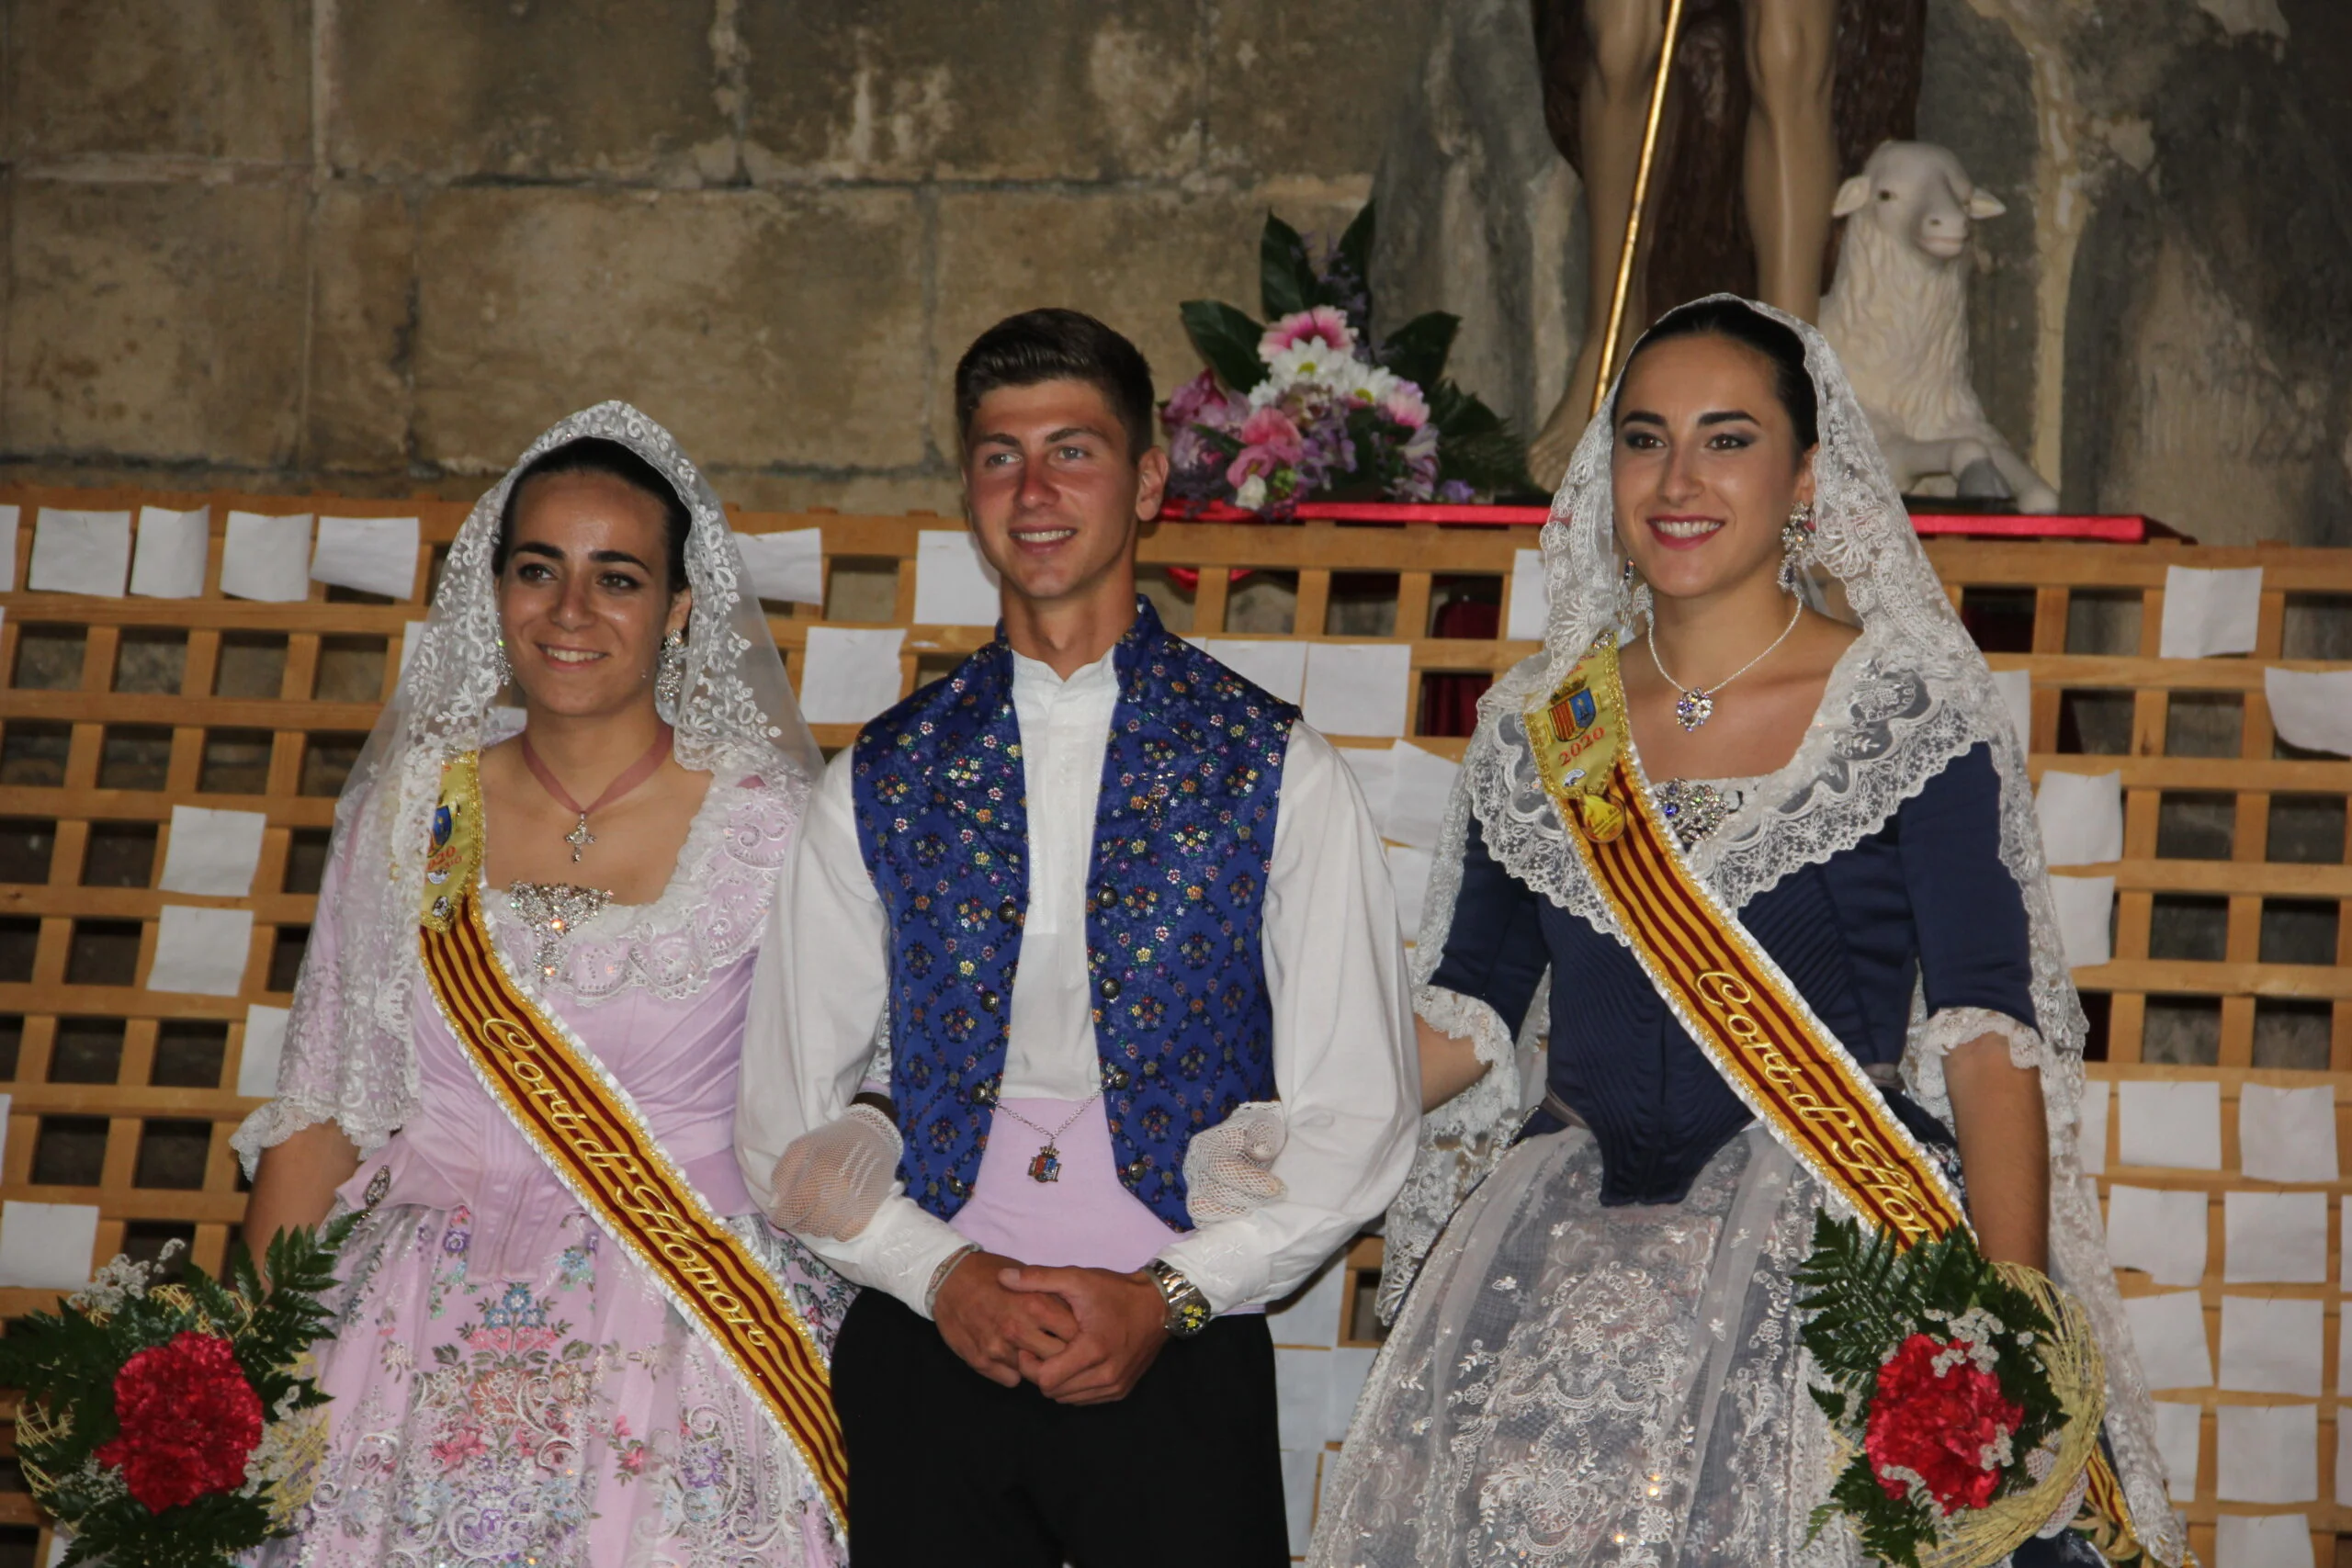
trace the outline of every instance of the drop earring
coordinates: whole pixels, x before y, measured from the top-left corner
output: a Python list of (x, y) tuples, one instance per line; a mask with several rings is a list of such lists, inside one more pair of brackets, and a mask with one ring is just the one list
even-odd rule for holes
[(492, 654), (491, 663), (497, 689), (502, 692), (514, 683), (514, 672), (507, 653), (503, 637), (502, 634), (497, 639)]
[(1618, 618), (1622, 626), (1629, 627), (1638, 619), (1649, 615), (1653, 606), (1653, 594), (1648, 584), (1638, 578), (1633, 562), (1628, 558), (1623, 563), (1617, 589)]
[(1778, 577), (1780, 588), (1790, 593), (1797, 593), (1802, 572), (1812, 563), (1815, 524), (1814, 507), (1808, 502), (1799, 502), (1792, 505), (1781, 532), (1783, 555)]
[(674, 717), (684, 694), (685, 638), (682, 631), (673, 630), (663, 641), (654, 682), (657, 711)]

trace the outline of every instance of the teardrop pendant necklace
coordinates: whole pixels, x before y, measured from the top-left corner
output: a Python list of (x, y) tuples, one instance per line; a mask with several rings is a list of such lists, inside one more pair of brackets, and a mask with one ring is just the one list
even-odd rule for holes
[(1675, 706), (1676, 720), (1686, 732), (1693, 732), (1713, 716), (1715, 694), (1761, 662), (1781, 645), (1793, 630), (1803, 614), (1803, 599), (1795, 599), (1788, 625), (1764, 650), (1730, 675), (1708, 688), (1686, 686), (1666, 671), (1657, 650), (1655, 640), (1656, 615), (1651, 616), (1645, 636), (1653, 662), (1662, 678), (1680, 694)]
[(590, 805), (581, 806), (557, 779), (534, 749), (526, 729), (519, 737), (522, 757), (532, 774), (559, 804), (577, 817), (575, 828), (563, 838), (571, 847), (571, 863), (580, 863), (585, 847), (598, 840), (588, 829), (588, 817), (635, 789), (651, 776), (670, 755), (673, 739), (673, 729), (664, 723), (652, 747), (617, 777)]

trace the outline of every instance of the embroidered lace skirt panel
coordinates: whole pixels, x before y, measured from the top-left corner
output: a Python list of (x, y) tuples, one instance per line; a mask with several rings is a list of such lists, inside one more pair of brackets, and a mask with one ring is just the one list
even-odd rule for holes
[[(576, 1211), (565, 1217), (535, 1270), (486, 1269), (472, 1255), (473, 1213), (397, 1203), (364, 1219), (347, 1248), (334, 1340), (319, 1347), (329, 1405), (329, 1457), (298, 1538), (267, 1545), (255, 1561), (265, 1568), (435, 1568), (461, 1564), (533, 1564), (537, 1568), (741, 1568), (832, 1563), (812, 1482), (741, 1382), (611, 1240)], [(828, 1348), (853, 1292), (794, 1243), (753, 1218), (729, 1224), (791, 1286), (791, 1297)]]
[(1849, 1568), (1862, 1561), (1849, 1533), (1836, 1524), (1806, 1546), (1810, 1503), (1826, 1495), (1831, 1461), (1829, 1430), (1805, 1391), (1804, 1356), (1794, 1339), (1790, 1274), (1808, 1252), (1819, 1190), (1766, 1134), (1751, 1128), (1715, 1155), (1680, 1204), (1601, 1207), (1600, 1149), (1585, 1130), (1534, 1137), (1511, 1153), (1455, 1215), (1427, 1262), (1373, 1371), (1318, 1517), (1309, 1562), (1329, 1568), (1612, 1563), (1652, 1568)]

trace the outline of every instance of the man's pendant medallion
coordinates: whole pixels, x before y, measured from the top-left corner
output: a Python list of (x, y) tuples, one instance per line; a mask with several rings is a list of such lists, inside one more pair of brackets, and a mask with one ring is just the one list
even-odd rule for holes
[(1057, 1146), (1049, 1142), (1035, 1155), (1028, 1166), (1027, 1172), (1032, 1180), (1041, 1184), (1058, 1182), (1062, 1158)]
[(1675, 707), (1675, 715), (1679, 724), (1687, 732), (1694, 731), (1711, 718), (1714, 705), (1711, 695), (1704, 691), (1694, 689), (1683, 692)]
[(571, 860), (573, 863), (581, 863), (583, 848), (596, 841), (595, 837), (588, 831), (586, 818), (582, 813), (571, 832), (564, 836), (564, 840), (572, 846)]

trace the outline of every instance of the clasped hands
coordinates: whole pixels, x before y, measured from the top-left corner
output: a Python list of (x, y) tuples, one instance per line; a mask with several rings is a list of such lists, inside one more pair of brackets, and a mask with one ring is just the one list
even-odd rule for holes
[(933, 1319), (948, 1347), (981, 1375), (1008, 1389), (1026, 1379), (1057, 1402), (1076, 1405), (1109, 1403), (1127, 1396), (1167, 1341), (1165, 1299), (1148, 1275), (1079, 1267), (1034, 1267), (986, 1251), (968, 1254), (954, 1266), (933, 1298)]

